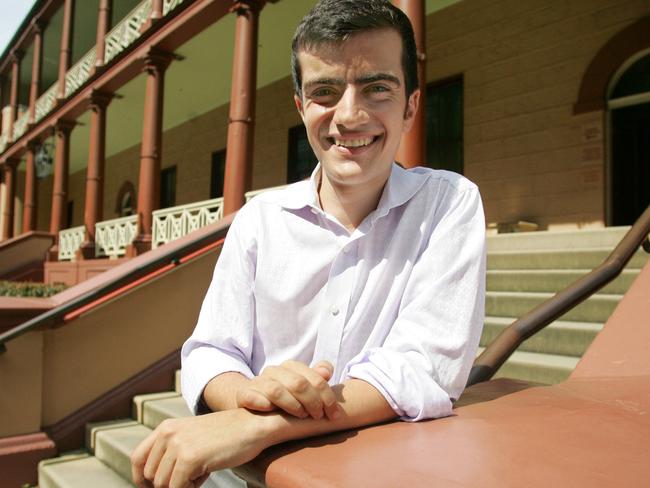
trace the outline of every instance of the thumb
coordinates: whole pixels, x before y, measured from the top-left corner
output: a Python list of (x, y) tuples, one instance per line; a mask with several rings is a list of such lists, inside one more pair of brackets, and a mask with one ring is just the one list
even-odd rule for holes
[(334, 367), (330, 362), (322, 360), (324, 361), (320, 361), (313, 366), (313, 369), (326, 380), (330, 379), (333, 373)]

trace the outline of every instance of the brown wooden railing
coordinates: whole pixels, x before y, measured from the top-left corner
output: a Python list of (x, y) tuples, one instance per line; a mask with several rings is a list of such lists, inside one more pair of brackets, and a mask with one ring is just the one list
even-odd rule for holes
[(637, 250), (641, 244), (646, 252), (650, 253), (650, 205), (648, 207), (604, 262), (592, 271), (515, 321), (500, 334), (496, 339), (491, 342), (475, 361), (469, 376), (467, 386), (491, 379), (501, 366), (524, 341), (582, 302), (618, 276)]

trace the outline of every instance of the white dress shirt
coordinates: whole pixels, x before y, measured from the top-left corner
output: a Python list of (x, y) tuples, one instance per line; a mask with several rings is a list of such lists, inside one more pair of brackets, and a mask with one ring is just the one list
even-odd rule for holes
[(373, 385), (402, 419), (413, 421), (450, 415), (453, 402), (464, 388), (479, 342), (484, 315), (485, 273), (485, 223), (478, 187), (465, 178), (455, 173), (418, 167), (407, 171), (394, 164), (378, 205), (352, 233), (319, 206), (316, 186), (321, 170), (317, 167), (310, 180), (258, 195), (238, 212), (228, 233), (194, 331), (182, 348), (182, 392), (190, 408), (195, 412), (203, 390), (210, 380), (223, 372), (238, 372), (251, 379), (266, 367), (291, 359), (311, 365), (325, 359), (335, 365), (330, 385), (355, 377)]

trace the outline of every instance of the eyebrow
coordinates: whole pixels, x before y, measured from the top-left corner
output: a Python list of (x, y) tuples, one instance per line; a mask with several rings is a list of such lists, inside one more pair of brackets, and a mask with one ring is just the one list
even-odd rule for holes
[[(401, 86), (399, 78), (393, 75), (386, 73), (371, 73), (373, 74), (362, 75), (354, 80), (355, 84), (362, 85), (382, 81), (387, 81), (399, 87)], [(330, 85), (341, 86), (345, 84), (345, 81), (341, 78), (319, 78), (305, 82), (303, 89), (306, 90), (318, 85)]]

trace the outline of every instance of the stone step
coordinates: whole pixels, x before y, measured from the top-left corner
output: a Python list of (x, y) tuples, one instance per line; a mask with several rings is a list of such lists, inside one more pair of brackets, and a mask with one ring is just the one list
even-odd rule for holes
[(593, 229), (540, 231), (489, 235), (487, 239), (488, 252), (512, 250), (519, 251), (525, 250), (560, 249), (566, 250), (570, 249), (592, 247), (599, 247), (613, 249), (629, 230), (629, 226)]
[[(521, 351), (516, 351), (497, 372), (495, 377), (504, 377), (547, 384), (555, 384), (565, 380), (571, 373), (577, 364), (580, 358), (558, 355), (542, 354), (538, 353)], [(479, 348), (479, 353), (482, 352), (483, 348)]]
[(174, 391), (168, 391), (164, 392), (154, 393), (138, 395), (134, 396), (132, 406), (132, 417), (138, 422), (143, 424), (143, 418), (145, 405), (149, 402), (163, 399), (177, 397), (178, 393)]
[[(584, 353), (598, 333), (603, 328), (603, 324), (599, 323), (556, 321), (522, 343), (518, 350), (523, 351), (548, 354), (579, 357)], [(511, 317), (486, 317), (480, 343), (484, 347), (491, 343), (501, 332), (516, 319)]]
[(131, 469), (130, 458), (131, 454), (140, 443), (151, 433), (152, 430), (141, 424), (136, 424), (118, 428), (108, 429), (97, 432), (95, 439), (95, 448), (94, 453), (96, 458), (102, 462), (125, 480), (131, 480)]
[(85, 453), (86, 454), (65, 455), (57, 458), (41, 461), (38, 466), (39, 488), (133, 488), (132, 484), (127, 481), (98, 459)]
[[(504, 317), (521, 317), (538, 305), (552, 297), (553, 293), (533, 293), (501, 292), (491, 291), (486, 293), (485, 316)], [(566, 313), (560, 320), (569, 321), (599, 323), (605, 323), (623, 296), (616, 294), (596, 294)]]
[(85, 441), (86, 448), (89, 452), (94, 453), (96, 444), (96, 437), (98, 432), (106, 430), (131, 426), (139, 424), (138, 422), (132, 419), (119, 419), (115, 420), (106, 421), (90, 423), (86, 424)]
[(191, 416), (191, 413), (185, 401), (180, 395), (173, 397), (149, 401), (145, 403), (144, 407), (143, 424), (151, 429), (155, 429), (163, 420), (170, 418), (175, 418)]
[[(489, 252), (487, 256), (487, 270), (506, 269), (586, 269), (590, 270), (601, 264), (611, 254), (611, 249), (597, 248), (574, 249), (569, 252), (565, 250), (500, 251), (496, 252)], [(642, 250), (637, 250), (625, 268), (640, 270), (649, 261), (649, 255)]]
[[(488, 270), (487, 275), (487, 291), (534, 292), (550, 292), (555, 293), (565, 288), (587, 274), (590, 270), (567, 270), (550, 269), (546, 270)], [(603, 288), (598, 292), (608, 294), (624, 294), (639, 274), (638, 270), (624, 270), (618, 277)]]

